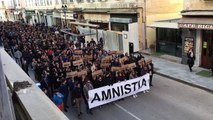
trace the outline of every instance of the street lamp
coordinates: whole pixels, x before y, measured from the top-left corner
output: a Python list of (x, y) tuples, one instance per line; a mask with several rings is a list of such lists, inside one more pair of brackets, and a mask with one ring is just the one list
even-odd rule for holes
[(65, 23), (67, 26), (66, 18), (67, 6), (66, 5), (62, 5), (62, 9), (65, 16)]

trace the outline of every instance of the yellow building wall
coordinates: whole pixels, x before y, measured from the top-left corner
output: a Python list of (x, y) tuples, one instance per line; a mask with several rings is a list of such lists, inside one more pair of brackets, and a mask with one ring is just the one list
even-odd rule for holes
[(213, 8), (213, 0), (184, 0), (184, 10), (212, 10)]
[[(181, 18), (181, 13), (180, 13), (183, 9), (183, 0), (147, 0), (147, 12), (146, 10), (147, 16), (147, 25), (150, 25), (154, 23), (155, 21), (162, 20), (177, 18)], [(156, 30), (152, 28), (148, 28), (147, 26), (147, 45), (149, 48), (150, 44), (155, 44), (156, 42)]]

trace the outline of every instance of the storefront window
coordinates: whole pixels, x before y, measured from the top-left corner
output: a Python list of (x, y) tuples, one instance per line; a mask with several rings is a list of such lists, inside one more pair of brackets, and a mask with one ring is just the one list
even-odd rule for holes
[(161, 52), (171, 55), (179, 57), (183, 56), (182, 55), (182, 43), (181, 34), (181, 30), (175, 29), (159, 28), (157, 28), (157, 52)]
[(202, 58), (201, 65), (203, 67), (209, 69), (211, 68), (211, 59), (212, 61), (211, 57), (213, 48), (213, 31), (211, 30), (203, 30), (202, 33), (202, 56), (201, 60)]

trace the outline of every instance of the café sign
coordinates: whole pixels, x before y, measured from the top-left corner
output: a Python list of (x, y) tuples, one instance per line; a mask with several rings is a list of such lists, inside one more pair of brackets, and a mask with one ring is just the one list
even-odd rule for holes
[(196, 29), (204, 29), (213, 30), (213, 24), (200, 24), (186, 23), (179, 23), (178, 26), (179, 28), (183, 28)]

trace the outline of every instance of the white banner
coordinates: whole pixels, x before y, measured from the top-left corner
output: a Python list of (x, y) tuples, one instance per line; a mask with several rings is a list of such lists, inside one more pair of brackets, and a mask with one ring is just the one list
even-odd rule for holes
[(115, 101), (119, 99), (127, 97), (137, 93), (143, 91), (150, 89), (149, 84), (149, 78), (150, 78), (149, 74), (146, 74), (146, 75), (133, 79), (117, 83), (116, 83), (111, 86), (105, 86), (100, 88), (94, 89), (89, 91), (89, 98), (88, 105), (89, 103), (89, 108), (93, 108), (107, 103)]

